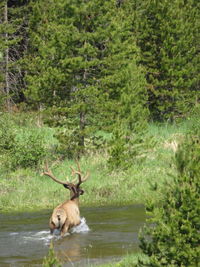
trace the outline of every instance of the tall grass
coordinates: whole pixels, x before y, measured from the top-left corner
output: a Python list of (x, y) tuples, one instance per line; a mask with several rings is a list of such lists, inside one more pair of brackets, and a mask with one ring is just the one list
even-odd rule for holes
[(141, 258), (147, 262), (148, 262), (148, 258), (143, 254), (141, 253), (138, 253), (134, 254), (130, 254), (124, 257), (118, 262), (102, 264), (103, 265), (98, 265), (98, 267), (134, 267), (138, 266), (137, 264), (138, 262)]
[[(83, 185), (85, 192), (80, 201), (81, 205), (89, 206), (110, 205), (124, 205), (134, 203), (143, 203), (151, 198), (160, 200), (164, 189), (164, 181), (168, 180), (172, 180), (171, 176), (175, 174), (175, 169), (173, 166), (174, 149), (173, 144), (179, 140), (181, 135), (185, 133), (187, 127), (184, 124), (179, 126), (167, 124), (162, 125), (150, 124), (146, 135), (153, 137), (156, 142), (154, 147), (150, 148), (143, 160), (134, 162), (130, 169), (126, 171), (115, 170), (110, 172), (107, 165), (107, 160), (108, 156), (105, 150), (91, 153), (81, 159), (80, 164), (83, 172), (90, 171), (90, 178)], [(2, 167), (0, 173), (0, 209), (4, 211), (7, 210), (22, 210), (51, 209), (56, 205), (69, 197), (69, 192), (62, 186), (54, 182), (49, 178), (42, 175), (44, 163), (41, 163), (40, 167), (35, 168), (17, 169), (9, 171)], [(20, 128), (26, 131), (38, 131), (44, 138), (50, 160), (55, 161), (56, 157), (55, 152), (55, 148), (58, 142), (54, 136), (54, 129), (46, 127), (39, 127), (32, 121), (22, 125), (22, 121)], [(70, 166), (76, 164), (69, 160), (59, 161), (58, 159), (57, 163), (50, 166), (57, 177), (61, 180), (66, 181), (66, 176), (70, 177)], [(159, 189), (157, 193), (152, 193), (151, 187), (156, 186), (158, 183)]]

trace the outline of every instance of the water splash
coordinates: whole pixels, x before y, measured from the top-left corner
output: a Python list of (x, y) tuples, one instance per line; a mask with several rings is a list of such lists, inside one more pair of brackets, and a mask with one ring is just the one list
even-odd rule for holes
[(86, 222), (86, 220), (83, 216), (81, 219), (81, 223), (78, 225), (73, 227), (70, 231), (70, 233), (80, 233), (89, 232), (90, 230)]
[(44, 231), (35, 232), (37, 233), (33, 232), (29, 232), (25, 233), (24, 232), (23, 239), (25, 243), (32, 242), (36, 242), (40, 241), (44, 242), (45, 245), (49, 245), (49, 244), (53, 237), (54, 236), (50, 235), (49, 231), (43, 230)]
[[(37, 232), (33, 231), (21, 232), (10, 232), (9, 235), (20, 242), (21, 243), (25, 244), (31, 242), (44, 242), (44, 245), (49, 245), (52, 239), (57, 240), (61, 238), (61, 236), (59, 235), (51, 235), (49, 230), (44, 230)], [(82, 233), (90, 231), (90, 230), (86, 222), (86, 220), (83, 216), (83, 218), (81, 218), (81, 223), (77, 226), (73, 227), (70, 231), (71, 234), (76, 233)], [(69, 233), (65, 234), (68, 235), (69, 235)]]

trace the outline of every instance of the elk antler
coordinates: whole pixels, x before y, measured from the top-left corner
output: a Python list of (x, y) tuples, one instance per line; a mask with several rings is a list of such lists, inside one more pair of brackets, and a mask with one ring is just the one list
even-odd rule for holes
[(58, 183), (64, 185), (65, 187), (70, 183), (68, 182), (63, 182), (57, 179), (53, 174), (51, 170), (49, 170), (48, 164), (46, 161), (45, 167), (46, 171), (43, 172), (43, 174), (48, 176), (53, 180)]
[[(85, 176), (82, 177), (82, 173), (81, 172), (79, 163), (77, 161), (78, 171), (76, 170), (72, 167), (70, 167), (72, 171), (72, 175), (76, 175), (77, 173), (78, 177), (78, 181), (79, 180), (77, 184), (76, 185), (77, 188), (79, 188), (82, 183), (86, 181), (89, 176), (89, 172), (87, 172)], [(58, 183), (64, 185), (64, 187), (68, 187), (68, 184), (69, 186), (70, 182), (63, 182), (57, 179), (53, 174), (51, 170), (49, 170), (48, 164), (46, 161), (45, 167), (46, 171), (43, 172), (43, 174), (48, 176), (53, 180)], [(75, 185), (75, 182), (71, 182), (74, 183)]]
[(87, 172), (85, 176), (82, 177), (82, 175), (79, 162), (77, 161), (76, 161), (78, 169), (78, 171), (74, 170), (73, 167), (71, 167), (72, 171), (72, 175), (76, 175), (77, 173), (79, 181), (76, 185), (78, 187), (84, 182), (88, 179), (89, 175), (89, 172)]

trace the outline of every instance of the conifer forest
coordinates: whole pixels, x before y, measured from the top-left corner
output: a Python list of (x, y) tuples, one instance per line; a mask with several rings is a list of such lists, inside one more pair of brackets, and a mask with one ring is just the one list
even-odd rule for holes
[[(146, 227), (140, 233), (140, 250), (144, 256), (131, 266), (198, 266), (200, 261), (199, 238), (200, 226), (199, 222), (200, 210), (199, 196), (200, 190), (200, 22), (200, 1), (195, 0), (27, 0), (1, 0), (0, 5), (0, 165), (1, 189), (0, 206), (12, 208), (11, 197), (8, 184), (14, 182), (6, 177), (21, 177), (22, 168), (28, 177), (28, 171), (39, 173), (46, 160), (51, 163), (78, 160), (83, 162), (87, 157), (100, 158), (107, 177), (111, 180), (110, 191), (103, 184), (104, 178), (97, 178), (88, 182), (89, 194), (95, 197), (85, 198), (86, 205), (109, 201), (115, 203), (126, 201), (130, 204), (133, 197), (132, 193), (128, 194), (116, 185), (122, 180), (130, 191), (132, 186), (140, 186), (141, 191), (136, 189), (135, 199), (139, 202), (144, 198), (147, 213), (151, 215), (153, 227)], [(146, 170), (145, 194), (142, 190), (142, 178), (128, 178), (138, 174), (140, 168)], [(118, 202), (112, 190), (114, 185), (126, 198), (119, 197)], [(163, 132), (170, 127), (174, 129), (170, 137)], [(92, 186), (93, 181), (98, 182), (96, 194)], [(20, 207), (27, 207), (25, 199)], [(42, 201), (34, 206), (40, 207)], [(146, 180), (151, 180), (149, 187)], [(167, 149), (171, 149), (170, 156)], [(170, 171), (170, 178), (166, 178)]]

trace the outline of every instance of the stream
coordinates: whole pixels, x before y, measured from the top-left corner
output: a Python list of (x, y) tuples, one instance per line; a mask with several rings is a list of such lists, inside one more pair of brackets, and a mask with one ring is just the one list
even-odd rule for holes
[(73, 233), (62, 238), (56, 237), (52, 237), (49, 232), (48, 225), (48, 221), (52, 211), (45, 211), (28, 213), (0, 214), (0, 266), (5, 267), (26, 266), (42, 266), (43, 259), (48, 253), (50, 243), (53, 242), (55, 252), (58, 258), (64, 263), (63, 266), (78, 266), (82, 267), (87, 266), (120, 260), (122, 256), (138, 251), (138, 234), (140, 227), (144, 225), (145, 219), (145, 212), (142, 204), (122, 207), (105, 207), (81, 208), (81, 214), (83, 217), (79, 226), (73, 229)]

